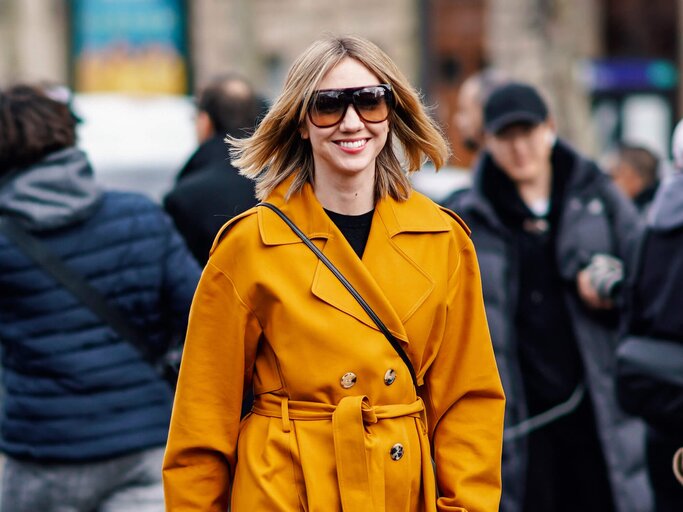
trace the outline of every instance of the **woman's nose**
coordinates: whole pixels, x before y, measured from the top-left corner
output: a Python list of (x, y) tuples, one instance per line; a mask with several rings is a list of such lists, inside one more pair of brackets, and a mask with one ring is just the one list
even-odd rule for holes
[(340, 130), (345, 131), (358, 131), (364, 127), (364, 123), (357, 112), (352, 103), (348, 107), (340, 124)]

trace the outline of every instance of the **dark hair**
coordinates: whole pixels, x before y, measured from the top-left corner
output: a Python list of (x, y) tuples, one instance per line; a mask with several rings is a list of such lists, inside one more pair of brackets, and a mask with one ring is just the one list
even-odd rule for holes
[(243, 137), (252, 133), (259, 113), (259, 102), (249, 82), (240, 75), (233, 73), (214, 79), (202, 90), (197, 103), (197, 108), (207, 114), (212, 123), (216, 134), (222, 137), (228, 134), (235, 137)]
[(12, 86), (0, 92), (0, 175), (15, 168), (23, 168), (41, 160), (50, 153), (75, 145), (76, 139), (76, 120), (67, 104), (51, 98), (43, 87), (22, 84)]
[(658, 177), (659, 158), (655, 153), (643, 146), (626, 142), (621, 142), (617, 149), (617, 156), (619, 160), (632, 167), (648, 186), (652, 185), (657, 181)]

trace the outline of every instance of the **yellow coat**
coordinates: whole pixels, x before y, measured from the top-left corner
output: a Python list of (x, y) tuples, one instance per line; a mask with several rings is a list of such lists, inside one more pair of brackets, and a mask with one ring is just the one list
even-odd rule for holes
[[(310, 185), (287, 201), (283, 198), (292, 180), (285, 180), (270, 197), (325, 253), (362, 295), (404, 347), (418, 375), (419, 398), (401, 358), (346, 289), (275, 213), (262, 207), (253, 209), (228, 223), (213, 248), (193, 302), (164, 464), (164, 481), (168, 511), (225, 511), (230, 501), (232, 511), (385, 512), (448, 511), (489, 512), (498, 511), (504, 399), (486, 323), (477, 260), (467, 229), (456, 216), (415, 192), (405, 203), (386, 198), (377, 203), (362, 263), (317, 200)], [(239, 422), (243, 390), (252, 383), (257, 397), (252, 413)], [(434, 457), (436, 480), (430, 457), (430, 446)]]

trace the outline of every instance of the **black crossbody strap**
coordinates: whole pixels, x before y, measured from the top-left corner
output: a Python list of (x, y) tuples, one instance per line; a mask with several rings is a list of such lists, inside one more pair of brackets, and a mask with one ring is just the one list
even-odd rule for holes
[(0, 231), (16, 244), (21, 250), (67, 289), (87, 307), (99, 316), (103, 320), (122, 338), (133, 345), (151, 365), (153, 359), (150, 353), (144, 336), (132, 326), (119, 310), (108, 303), (102, 294), (85, 281), (85, 279), (68, 267), (65, 263), (40, 241), (30, 234), (14, 221), (3, 217), (0, 221)]
[(261, 202), (256, 206), (263, 206), (268, 208), (277, 214), (304, 243), (322, 262), (335, 276), (349, 292), (373, 321), (387, 339), (409, 370), (415, 388), (417, 388), (417, 378), (411, 361), (398, 340), (394, 337), (386, 326), (370, 306), (359, 293), (345, 277), (335, 266), (287, 216), (277, 207), (271, 203)]

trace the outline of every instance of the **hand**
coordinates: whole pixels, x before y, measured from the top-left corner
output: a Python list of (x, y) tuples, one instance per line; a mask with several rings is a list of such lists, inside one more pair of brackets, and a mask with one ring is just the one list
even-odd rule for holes
[(613, 301), (609, 299), (601, 297), (592, 283), (589, 269), (582, 269), (577, 275), (577, 286), (578, 294), (587, 306), (593, 309), (600, 310), (605, 310), (612, 309), (614, 305)]

